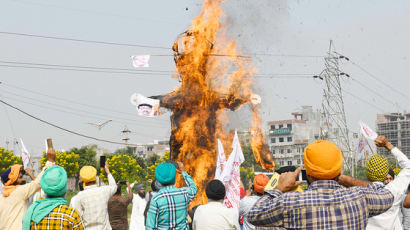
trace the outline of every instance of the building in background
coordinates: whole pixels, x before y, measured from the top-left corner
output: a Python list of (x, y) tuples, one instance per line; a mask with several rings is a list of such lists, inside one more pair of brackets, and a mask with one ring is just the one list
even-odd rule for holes
[(275, 160), (280, 166), (299, 165), (303, 165), (303, 155), (305, 147), (310, 143), (319, 139), (320, 129), (320, 121), (321, 115), (320, 111), (313, 111), (312, 106), (302, 106), (301, 111), (295, 112), (292, 113), (294, 119), (272, 121), (268, 122), (269, 127), (269, 131), (267, 140), (270, 150), (273, 155)]
[[(378, 135), (386, 137), (393, 145), (398, 147), (404, 153), (409, 157), (410, 155), (410, 113), (403, 112), (405, 113), (395, 113), (377, 114), (377, 119), (376, 123)], [(387, 156), (391, 156), (390, 155), (387, 150), (383, 148), (378, 148), (378, 152)]]
[(155, 154), (156, 154), (162, 157), (165, 153), (165, 152), (170, 151), (169, 140), (154, 140), (154, 142), (153, 143), (145, 144), (141, 144), (135, 147), (136, 146), (133, 146), (134, 152), (136, 155), (144, 158), (149, 157)]

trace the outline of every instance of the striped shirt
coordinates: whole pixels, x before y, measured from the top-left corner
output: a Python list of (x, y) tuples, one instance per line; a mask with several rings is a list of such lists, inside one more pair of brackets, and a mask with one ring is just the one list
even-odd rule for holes
[(197, 189), (191, 176), (189, 176), (185, 171), (181, 174), (183, 178), (187, 187), (180, 188), (176, 188), (175, 185), (167, 186), (163, 187), (157, 194), (155, 194), (151, 201), (147, 216), (146, 225), (146, 229), (149, 230), (153, 229), (157, 230), (162, 229), (189, 229), (188, 225), (187, 216), (187, 211), (189, 203), (195, 196), (197, 192)]
[(31, 223), (31, 230), (55, 230), (59, 229), (66, 230), (81, 230), (85, 229), (84, 225), (80, 216), (77, 210), (69, 207), (65, 205), (60, 205), (55, 208), (47, 215), (37, 224), (33, 221)]
[(366, 187), (359, 187), (345, 188), (339, 185), (336, 181), (330, 180), (320, 180), (314, 182), (310, 185), (308, 190), (302, 193), (296, 192), (291, 192), (283, 193), (276, 189), (266, 192), (256, 203), (249, 212), (247, 216), (249, 222), (257, 226), (275, 226), (294, 229), (365, 229), (369, 217), (377, 215), (386, 211), (391, 207), (394, 199), (392, 193), (379, 184), (371, 183)]
[(99, 229), (111, 230), (109, 219), (108, 208), (108, 201), (111, 197), (117, 190), (117, 186), (115, 180), (111, 174), (107, 174), (109, 186), (100, 186), (100, 187), (96, 185), (86, 186), (83, 191), (79, 192), (76, 197), (75, 201), (70, 203), (70, 206), (78, 210), (82, 218), (87, 229)]

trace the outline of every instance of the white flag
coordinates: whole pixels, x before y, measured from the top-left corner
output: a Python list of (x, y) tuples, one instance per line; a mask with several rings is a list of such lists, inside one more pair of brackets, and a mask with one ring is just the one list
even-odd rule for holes
[(228, 185), (226, 195), (224, 202), (225, 206), (229, 208), (234, 208), (239, 210), (240, 196), (240, 165), (244, 162), (244, 158), (237, 134), (235, 131), (235, 134), (232, 147), (234, 148), (228, 159), (226, 163), (221, 177), (223, 183)]
[(45, 149), (46, 155), (48, 152), (48, 148), (47, 139), (45, 139)]
[(356, 159), (356, 161), (358, 161), (363, 158), (366, 146), (366, 144), (368, 145), (367, 139), (365, 138), (364, 137), (362, 133), (360, 132), (359, 131), (358, 143)]
[(377, 138), (378, 134), (371, 129), (368, 125), (361, 121), (359, 122), (360, 126), (360, 134), (361, 132), (364, 136), (366, 138), (370, 139), (374, 141)]
[(22, 148), (21, 146), (21, 151), (22, 149), (21, 155), (22, 159), (24, 168), (25, 169), (29, 168), (30, 156), (30, 155), (25, 146), (21, 138), (20, 139)]
[(220, 140), (219, 139), (217, 140), (218, 144), (218, 154), (216, 170), (215, 175), (215, 179), (221, 180), (221, 176), (223, 169), (224, 166), (226, 162), (226, 157), (224, 151), (223, 146)]
[(131, 56), (133, 66), (136, 68), (143, 67), (149, 67), (149, 63), (150, 55), (138, 55), (134, 56)]

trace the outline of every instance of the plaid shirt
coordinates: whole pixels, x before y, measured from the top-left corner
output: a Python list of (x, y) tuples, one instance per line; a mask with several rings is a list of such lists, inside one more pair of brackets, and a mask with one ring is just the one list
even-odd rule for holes
[(116, 182), (111, 174), (108, 174), (108, 178), (109, 186), (100, 186), (100, 187), (96, 185), (86, 186), (83, 191), (79, 192), (76, 197), (75, 201), (70, 204), (70, 206), (78, 210), (82, 218), (87, 229), (101, 229), (110, 230), (112, 229), (109, 222), (108, 205), (108, 201), (115, 192), (116, 192), (117, 188)]
[(60, 205), (55, 208), (37, 224), (33, 221), (31, 223), (31, 230), (51, 230), (58, 229), (69, 230), (67, 229), (81, 230), (85, 229), (84, 225), (80, 216), (77, 210), (69, 207), (65, 205)]
[(161, 229), (189, 229), (188, 225), (187, 216), (187, 211), (189, 203), (195, 196), (197, 192), (197, 188), (194, 183), (191, 176), (190, 176), (185, 172), (183, 172), (182, 175), (187, 186), (182, 188), (176, 188), (175, 185), (170, 186), (166, 186), (159, 191), (151, 200), (150, 206), (148, 211), (146, 223), (146, 230), (156, 229), (154, 230)]
[(320, 180), (314, 182), (310, 185), (308, 190), (302, 193), (296, 192), (288, 192), (283, 194), (277, 189), (266, 192), (256, 203), (249, 212), (247, 216), (248, 221), (256, 226), (276, 226), (293, 229), (365, 229), (369, 217), (377, 215), (386, 211), (391, 207), (394, 199), (392, 193), (381, 186), (372, 182), (366, 187), (359, 187), (345, 188), (339, 185), (336, 181), (330, 180)]

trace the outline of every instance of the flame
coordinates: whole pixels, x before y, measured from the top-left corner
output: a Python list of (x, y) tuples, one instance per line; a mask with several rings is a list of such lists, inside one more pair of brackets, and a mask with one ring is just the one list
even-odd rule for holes
[[(182, 84), (172, 92), (164, 96), (161, 101), (161, 105), (172, 110), (173, 114), (171, 118), (172, 125), (171, 142), (171, 159), (183, 162), (187, 171), (193, 178), (198, 188), (198, 193), (190, 207), (206, 203), (205, 185), (214, 178), (217, 154), (217, 147), (216, 138), (219, 137), (223, 140), (227, 140), (228, 133), (223, 127), (228, 121), (224, 109), (236, 110), (243, 104), (249, 102), (252, 95), (253, 76), (257, 71), (252, 66), (249, 58), (243, 58), (238, 50), (235, 42), (225, 35), (225, 31), (221, 22), (221, 17), (223, 13), (221, 6), (222, 0), (204, 0), (202, 12), (192, 22), (191, 28), (180, 36), (174, 44), (176, 71)], [(264, 144), (265, 138), (261, 128), (262, 124), (256, 105), (251, 105), (253, 117), (251, 128), (252, 133), (251, 144), (256, 161), (266, 170), (272, 169), (272, 156)], [(181, 177), (177, 177), (177, 186), (183, 186), (184, 182)]]

